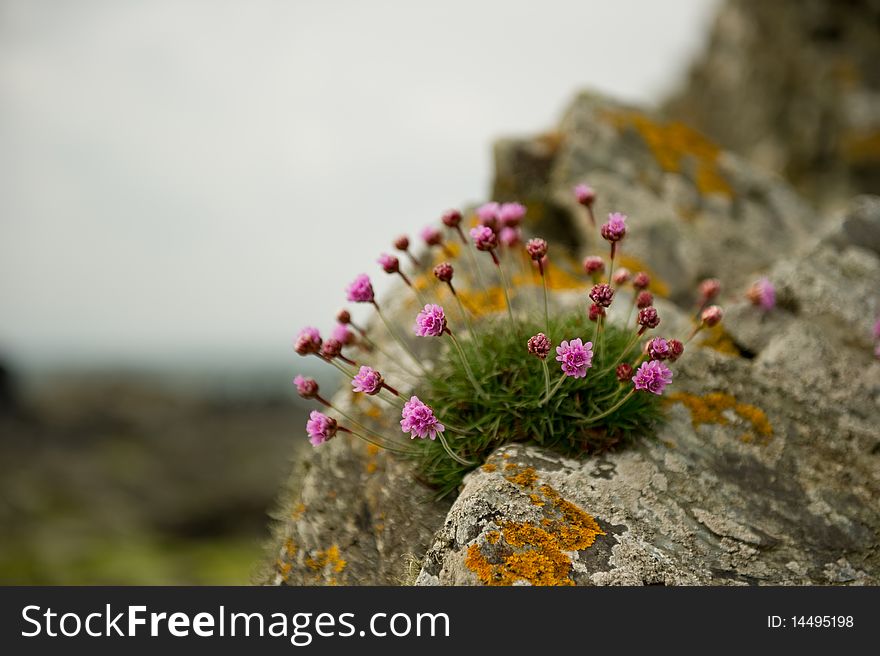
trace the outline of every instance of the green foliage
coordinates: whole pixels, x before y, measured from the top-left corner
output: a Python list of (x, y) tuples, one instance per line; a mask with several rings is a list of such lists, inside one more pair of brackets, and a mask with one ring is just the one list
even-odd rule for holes
[[(594, 343), (593, 366), (582, 379), (567, 378), (546, 405), (539, 405), (546, 388), (543, 368), (539, 359), (527, 352), (527, 337), (545, 329), (538, 326), (521, 326), (516, 334), (507, 320), (498, 319), (480, 329), (472, 339), (461, 340), (476, 378), (486, 391), (488, 398), (482, 398), (476, 393), (455, 350), (449, 345), (432, 375), (416, 393), (430, 402), (440, 420), (447, 426), (446, 436), (451, 447), (457, 454), (477, 464), (467, 467), (452, 459), (444, 450), (439, 440), (414, 440), (415, 460), (425, 482), (437, 488), (441, 496), (454, 491), (466, 473), (480, 464), (497, 446), (516, 441), (540, 444), (554, 449), (567, 456), (575, 456), (609, 449), (648, 431), (661, 415), (660, 397), (646, 392), (635, 393), (615, 411), (596, 421), (590, 419), (603, 413), (624, 397), (633, 385), (618, 382), (613, 366), (635, 334), (606, 323), (599, 345)], [(580, 313), (551, 321), (549, 334), (554, 346), (548, 358), (551, 387), (558, 379), (562, 372), (555, 359), (555, 347), (563, 340), (580, 339), (594, 342), (595, 327)], [(632, 362), (638, 354), (635, 344), (624, 361)]]

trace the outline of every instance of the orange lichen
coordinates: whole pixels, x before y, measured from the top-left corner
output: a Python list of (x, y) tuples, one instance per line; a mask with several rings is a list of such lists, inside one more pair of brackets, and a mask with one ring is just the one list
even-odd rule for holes
[(615, 267), (623, 267), (628, 269), (634, 274), (638, 272), (644, 272), (648, 274), (650, 278), (650, 287), (649, 289), (654, 296), (665, 298), (669, 297), (669, 285), (661, 278), (642, 260), (634, 256), (623, 253), (616, 258)]
[(720, 172), (717, 161), (721, 150), (718, 146), (701, 134), (683, 123), (675, 121), (668, 122), (656, 121), (639, 112), (626, 111), (609, 113), (605, 117), (619, 130), (632, 129), (641, 137), (662, 169), (669, 172), (680, 173), (693, 166), (694, 183), (700, 193), (704, 195), (714, 193), (733, 196), (733, 189)]
[(284, 546), (285, 552), (287, 556), (291, 558), (295, 556), (298, 550), (296, 543), (290, 538), (285, 541)]
[(306, 509), (305, 503), (300, 502), (295, 506), (290, 515), (291, 519), (295, 521), (300, 519), (304, 513)]
[(484, 471), (489, 473), (494, 472), (497, 470), (497, 465), (493, 463), (485, 463), (481, 468), (483, 472)]
[(345, 568), (347, 563), (340, 555), (338, 545), (334, 544), (325, 550), (318, 550), (313, 557), (306, 557), (304, 561), (305, 565), (316, 572), (321, 572), (328, 569), (333, 573), (340, 574)]
[(288, 581), (292, 567), (290, 563), (279, 560), (276, 561), (276, 568), (283, 581)]
[(695, 429), (704, 424), (730, 425), (729, 413), (733, 413), (740, 419), (750, 425), (752, 430), (740, 436), (740, 439), (747, 443), (759, 438), (765, 442), (773, 436), (773, 428), (765, 412), (756, 406), (740, 402), (732, 395), (720, 392), (713, 392), (702, 396), (698, 396), (680, 392), (674, 392), (667, 397), (669, 402), (680, 402), (688, 408), (691, 414), (692, 424)]
[[(505, 542), (496, 554), (485, 555), (479, 544), (475, 543), (468, 548), (465, 563), (484, 585), (511, 585), (518, 581), (525, 581), (533, 585), (548, 586), (569, 586), (575, 584), (570, 577), (571, 561), (566, 553), (589, 548), (598, 536), (605, 535), (593, 517), (567, 500), (550, 485), (543, 484), (537, 487), (539, 493), (529, 493), (530, 501), (545, 513), (539, 526), (528, 522), (505, 522), (500, 529)], [(520, 468), (514, 465), (515, 473), (505, 477), (511, 482), (527, 490), (533, 489), (539, 479), (533, 467)], [(486, 542), (490, 545), (499, 545), (500, 537), (496, 530), (486, 533)]]
[(734, 341), (721, 324), (718, 324), (712, 327), (703, 329), (701, 333), (703, 336), (699, 343), (700, 346), (712, 349), (722, 353), (739, 357), (743, 354), (736, 345)]
[(373, 473), (378, 469), (377, 457), (380, 451), (380, 447), (373, 444), (367, 444), (366, 449), (368, 456), (365, 466), (365, 470), (368, 475)]

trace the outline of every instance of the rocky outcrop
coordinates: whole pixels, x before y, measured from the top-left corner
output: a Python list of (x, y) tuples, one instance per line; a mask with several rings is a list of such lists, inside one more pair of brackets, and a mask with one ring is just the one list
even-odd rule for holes
[(726, 147), (763, 167), (782, 173), (809, 198), (822, 204), (838, 204), (856, 193), (880, 193), (880, 40), (877, 36), (880, 19), (880, 3), (876, 0), (783, 0), (772, 2), (756, 0), (726, 0), (717, 18), (707, 48), (693, 66), (685, 85), (666, 105), (670, 114), (705, 132)]
[(628, 585), (877, 583), (880, 579), (880, 514), (876, 502), (880, 489), (880, 365), (871, 355), (871, 319), (878, 312), (877, 285), (880, 280), (880, 254), (851, 239), (854, 220), (873, 240), (880, 236), (880, 199), (865, 199), (804, 257), (780, 262), (770, 273), (780, 295), (780, 307), (767, 314), (744, 302), (731, 307), (727, 326), (735, 343), (748, 357), (726, 355), (710, 349), (696, 349), (682, 361), (675, 392), (669, 396), (668, 419), (656, 436), (646, 437), (635, 448), (581, 461), (568, 460), (533, 445), (500, 448), (481, 469), (471, 474), (426, 557), (418, 584), (481, 584)]
[[(729, 311), (726, 326), (691, 344), (679, 370), (667, 406), (668, 421), (632, 448), (574, 461), (527, 443), (503, 447), (466, 479), (455, 501), (436, 501), (403, 463), (337, 438), (314, 453), (283, 503), (264, 583), (331, 584), (597, 584), (850, 583), (877, 582), (880, 569), (880, 514), (875, 501), (880, 490), (880, 364), (873, 358), (870, 329), (878, 308), (880, 209), (876, 198), (862, 198), (837, 221), (823, 220), (780, 179), (756, 171), (685, 126), (587, 93), (577, 98), (556, 131), (536, 138), (501, 141), (496, 147), (495, 198), (525, 201), (533, 232), (551, 236), (554, 262), (595, 252), (585, 214), (571, 199), (571, 185), (585, 179), (598, 190), (597, 216), (616, 209), (631, 215), (622, 265), (651, 272), (666, 330), (685, 330), (694, 308), (694, 285), (706, 275), (722, 279)], [(778, 308), (766, 313), (744, 302), (745, 287), (759, 274), (768, 274), (778, 289)], [(351, 404), (351, 394), (342, 392), (333, 402)]]

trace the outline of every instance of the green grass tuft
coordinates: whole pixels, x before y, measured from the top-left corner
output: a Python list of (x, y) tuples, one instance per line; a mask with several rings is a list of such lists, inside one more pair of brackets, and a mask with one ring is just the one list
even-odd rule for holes
[[(596, 422), (588, 420), (611, 407), (631, 389), (633, 384), (618, 383), (614, 370), (601, 373), (615, 361), (634, 335), (632, 329), (623, 330), (609, 323), (604, 327), (604, 349), (594, 349), (593, 365), (584, 379), (568, 378), (546, 405), (538, 406), (546, 390), (542, 363), (526, 350), (526, 339), (544, 327), (522, 325), (516, 335), (505, 317), (484, 326), (473, 339), (460, 339), (476, 377), (488, 394), (488, 400), (477, 395), (454, 348), (448, 344), (436, 368), (416, 393), (433, 407), (440, 420), (446, 424), (448, 441), (455, 453), (477, 464), (467, 467), (452, 459), (444, 450), (439, 440), (414, 440), (415, 451), (413, 457), (425, 482), (438, 489), (440, 497), (454, 491), (466, 473), (482, 463), (496, 447), (511, 442), (527, 442), (549, 447), (569, 456), (599, 452), (627, 442), (651, 429), (661, 416), (660, 397), (646, 392), (637, 392), (617, 410)], [(581, 338), (585, 342), (594, 340), (594, 328), (580, 313), (550, 321), (550, 335), (554, 347), (547, 359), (552, 387), (561, 372), (555, 357), (555, 347), (560, 341)], [(632, 362), (639, 353), (634, 345), (625, 361)]]

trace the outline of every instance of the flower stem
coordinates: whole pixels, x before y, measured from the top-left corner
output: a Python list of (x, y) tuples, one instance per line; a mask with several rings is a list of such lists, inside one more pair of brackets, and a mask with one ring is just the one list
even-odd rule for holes
[[(332, 405), (330, 407), (352, 424), (369, 434), (373, 435), (376, 439), (384, 440), (383, 437), (377, 434), (337, 407)], [(400, 447), (390, 447), (384, 444), (372, 440), (349, 429), (343, 429), (347, 430), (356, 436), (370, 443), (393, 452), (402, 453), (411, 453), (411, 450)]]
[(471, 262), (471, 268), (475, 271), (477, 280), (479, 284), (484, 290), (488, 289), (484, 279), (483, 280), (482, 272), (475, 254), (475, 248), (471, 242), (466, 237), (460, 227), (456, 227), (457, 231)]
[(465, 354), (459, 342), (452, 332), (447, 329), (447, 333), (450, 337), (457, 350), (468, 377), (475, 390), (484, 398), (488, 398), (488, 396), (482, 387), (478, 382), (472, 370)]
[(377, 350), (387, 358), (391, 362), (395, 362), (404, 372), (413, 377), (419, 378), (419, 374), (418, 374), (400, 362), (398, 358), (389, 353), (383, 348), (377, 344), (367, 336), (365, 332), (361, 331), (361, 335), (368, 345)]
[(597, 421), (606, 417), (611, 414), (618, 409), (633, 395), (636, 390), (634, 388), (619, 401), (611, 407), (598, 415), (596, 415), (585, 420), (587, 422), (591, 423)]
[(399, 448), (391, 446), (385, 443), (381, 443), (373, 440), (355, 431), (349, 429), (349, 433), (368, 443), (375, 446), (386, 450), (393, 453), (397, 453), (403, 455), (410, 455), (416, 452), (411, 449)]
[(448, 284), (453, 296), (457, 303), (459, 309), (467, 325), (468, 331), (471, 336), (475, 335), (474, 328), (470, 316), (470, 314), (466, 309), (458, 294), (450, 282)]
[(631, 339), (615, 361), (610, 365), (602, 370), (598, 375), (603, 375), (613, 370), (622, 361), (637, 342), (641, 336), (637, 333)]
[(502, 287), (504, 294), (511, 326), (514, 332), (517, 332), (518, 328), (517, 324), (514, 318), (509, 292), (509, 287), (506, 275), (500, 261), (497, 257), (493, 250), (490, 252), (497, 267), (502, 281)]
[(439, 437), (442, 445), (447, 454), (462, 465), (469, 466), (476, 464), (459, 456), (453, 452), (451, 448), (447, 442), (443, 432), (438, 432)]
[(377, 303), (374, 302), (373, 304), (380, 318), (388, 331), (426, 376), (428, 372), (419, 359), (405, 342), (392, 327)]
[(617, 242), (611, 242), (610, 251), (610, 260), (609, 267), (607, 284), (611, 285), (615, 259)]
[(548, 298), (546, 275), (543, 269), (543, 265), (539, 263), (542, 282), (543, 289), (543, 293), (545, 321), (545, 327), (546, 333), (549, 337), (549, 321)]
[(542, 366), (544, 374), (545, 384), (545, 397), (548, 398), (550, 397), (550, 379), (549, 368), (545, 359), (541, 359)]
[(545, 405), (549, 400), (558, 390), (567, 377), (566, 373), (563, 373), (558, 380), (554, 386), (542, 399), (539, 404), (539, 406)]

